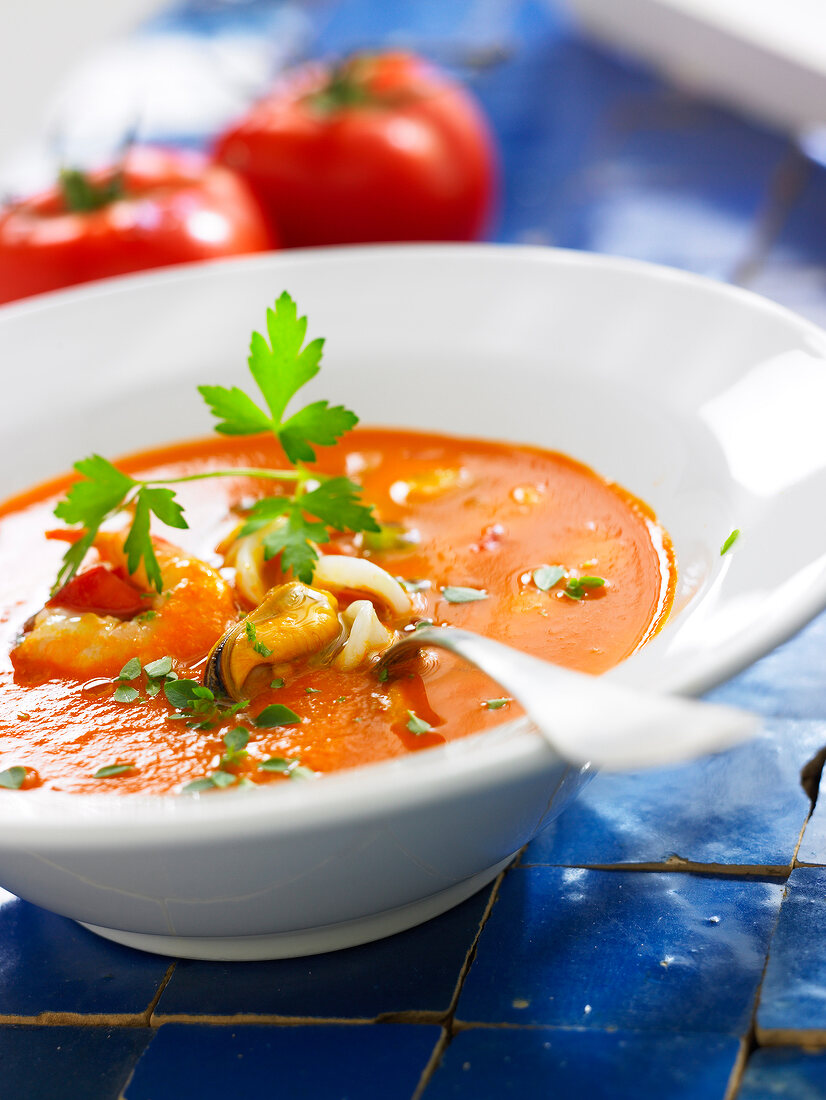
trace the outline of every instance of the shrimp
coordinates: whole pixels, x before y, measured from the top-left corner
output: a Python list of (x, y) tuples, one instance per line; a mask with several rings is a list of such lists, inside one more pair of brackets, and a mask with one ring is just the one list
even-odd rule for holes
[[(114, 616), (74, 610), (57, 606), (46, 606), (35, 616), (33, 625), (10, 655), (16, 672), (28, 677), (58, 677), (85, 680), (97, 677), (114, 677), (133, 656), (144, 664), (168, 654), (184, 665), (199, 661), (238, 617), (232, 589), (215, 569), (164, 540), (153, 537), (153, 544), (161, 573), (163, 592), (149, 591), (149, 584), (142, 564), (130, 579), (146, 591), (146, 610), (128, 622)], [(93, 544), (102, 559), (129, 576), (124, 546), (125, 532), (99, 532)]]

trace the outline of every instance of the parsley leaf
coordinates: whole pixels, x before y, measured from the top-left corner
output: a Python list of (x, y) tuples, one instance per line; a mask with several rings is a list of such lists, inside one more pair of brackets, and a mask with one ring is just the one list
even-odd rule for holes
[(254, 651), (265, 658), (272, 655), (272, 650), (264, 643), (258, 640), (255, 626), (253, 622), (248, 619), (245, 623), (245, 634), (248, 641)]
[(316, 517), (332, 528), (340, 530), (380, 532), (381, 528), (373, 516), (371, 508), (362, 504), (360, 498), (361, 488), (347, 477), (336, 477), (325, 481), (315, 489), (302, 495), (298, 503), (302, 510)]
[(260, 771), (281, 773), (292, 779), (299, 779), (314, 778), (316, 773), (311, 769), (300, 764), (299, 760), (294, 758), (272, 757), (261, 762), (258, 767)]
[(116, 702), (121, 703), (129, 703), (133, 702), (139, 698), (139, 692), (136, 688), (129, 686), (121, 685), (116, 688), (113, 697)]
[(311, 443), (331, 447), (338, 439), (358, 423), (358, 417), (351, 411), (342, 406), (330, 406), (327, 401), (318, 401), (307, 406), (289, 418), (278, 431), (280, 441), (287, 457), (293, 463), (315, 461), (316, 455)]
[(262, 710), (254, 720), (255, 724), (258, 728), (272, 728), (280, 726), (293, 725), (300, 723), (302, 718), (289, 708), (281, 704), (270, 704)]
[(292, 570), (298, 579), (305, 583), (311, 583), (318, 555), (311, 542), (324, 543), (329, 541), (329, 533), (325, 524), (306, 519), (299, 507), (294, 507), (290, 512), (286, 523), (269, 533), (264, 540), (265, 558), (268, 559), (281, 552), (281, 564), (284, 571)]
[[(293, 495), (272, 496), (256, 503), (241, 533), (247, 535), (283, 516), (285, 522), (266, 534), (264, 546), (267, 558), (282, 554), (282, 568), (309, 583), (317, 556), (314, 544), (329, 542), (329, 529), (380, 532), (371, 509), (360, 501), (361, 488), (346, 477), (313, 476), (299, 464), (316, 460), (315, 446), (331, 446), (358, 422), (354, 412), (324, 400), (312, 402), (287, 417), (285, 412), (294, 395), (319, 372), (324, 340), (317, 339), (305, 344), (307, 317), (298, 317), (295, 303), (285, 291), (267, 313), (267, 337), (253, 332), (248, 367), (264, 398), (265, 409), (238, 387), (204, 385), (197, 388), (217, 421), (216, 431), (230, 435), (245, 435), (271, 430), (279, 440), (293, 468), (281, 470), (262, 468), (225, 469), (167, 479), (141, 480), (130, 477), (97, 454), (75, 464), (79, 478), (55, 508), (56, 516), (71, 525), (83, 525), (76, 541), (66, 550), (53, 592), (57, 592), (75, 574), (92, 545), (102, 522), (123, 508), (132, 508), (133, 516), (125, 543), (128, 572), (134, 575), (142, 565), (149, 585), (162, 592), (163, 580), (150, 533), (152, 515), (171, 528), (186, 529), (187, 523), (173, 490), (162, 485), (204, 477), (257, 477), (279, 482), (295, 482)], [(305, 486), (311, 477), (321, 483), (305, 493)]]
[(172, 670), (172, 661), (171, 657), (167, 655), (145, 665), (144, 670), (147, 676), (154, 679), (167, 677)]
[(508, 704), (511, 700), (509, 697), (501, 697), (503, 698), (485, 700), (483, 705), (490, 710), (497, 710), (502, 708)]
[(0, 787), (15, 790), (20, 789), (26, 777), (26, 769), (21, 766), (13, 766), (1, 772), (0, 773)]
[(264, 396), (274, 421), (280, 422), (291, 397), (319, 372), (324, 339), (313, 340), (302, 351), (307, 325), (307, 317), (297, 317), (297, 307), (286, 290), (276, 302), (274, 310), (267, 310), (266, 320), (270, 346), (259, 333), (253, 333), (248, 361), (250, 370)]
[(734, 529), (729, 535), (721, 546), (720, 553), (721, 556), (725, 555), (731, 548), (737, 540), (741, 533), (739, 529)]
[(415, 735), (420, 735), (429, 731), (433, 728), (430, 724), (416, 715), (411, 709), (407, 711), (409, 719), (406, 725), (408, 730)]
[(559, 566), (543, 565), (533, 571), (532, 577), (535, 584), (541, 591), (547, 591), (559, 582), (565, 575), (565, 569)]
[(487, 591), (470, 587), (454, 586), (447, 586), (442, 589), (442, 595), (447, 602), (454, 604), (479, 601), (487, 599), (488, 595)]
[(141, 665), (140, 661), (137, 657), (133, 657), (123, 666), (118, 675), (118, 680), (124, 680), (126, 681), (135, 679), (140, 675), (141, 669)]
[(286, 291), (275, 302), (275, 309), (267, 311), (267, 339), (257, 331), (252, 334), (248, 363), (250, 371), (265, 401), (269, 415), (238, 387), (200, 386), (199, 391), (219, 422), (215, 429), (224, 434), (243, 435), (271, 430), (278, 436), (288, 460), (293, 464), (315, 461), (316, 454), (313, 444), (330, 447), (359, 421), (356, 415), (342, 406), (331, 406), (328, 401), (313, 402), (285, 419), (285, 412), (290, 401), (300, 389), (318, 373), (324, 341), (317, 338), (303, 347), (307, 325), (307, 317), (298, 317), (295, 303)]
[(132, 763), (109, 765), (99, 768), (91, 778), (100, 779), (118, 776), (135, 770), (135, 765)]
[(272, 421), (255, 403), (250, 397), (237, 387), (227, 388), (220, 386), (201, 385), (197, 388), (213, 414), (220, 422), (214, 426), (217, 432), (228, 435), (240, 435), (255, 434), (272, 429)]
[(82, 524), (87, 527), (98, 526), (107, 515), (120, 505), (128, 493), (137, 483), (99, 455), (94, 455), (75, 463), (73, 468), (84, 478), (71, 485), (65, 496), (56, 506), (54, 514), (68, 524)]

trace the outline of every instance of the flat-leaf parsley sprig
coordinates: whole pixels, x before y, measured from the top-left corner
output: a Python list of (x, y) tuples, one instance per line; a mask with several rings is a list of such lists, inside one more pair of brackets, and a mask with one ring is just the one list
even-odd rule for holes
[(359, 421), (355, 413), (325, 401), (314, 401), (288, 416), (287, 408), (298, 391), (318, 373), (324, 341), (318, 338), (304, 345), (307, 323), (286, 291), (266, 313), (268, 339), (254, 331), (247, 365), (264, 399), (265, 410), (240, 388), (204, 385), (197, 389), (218, 421), (214, 430), (226, 435), (244, 435), (270, 431), (277, 437), (291, 466), (285, 469), (235, 467), (164, 479), (136, 479), (95, 453), (73, 465), (80, 476), (53, 510), (57, 518), (84, 531), (66, 551), (52, 592), (56, 592), (75, 575), (103, 523), (121, 510), (131, 511), (132, 518), (125, 544), (128, 571), (133, 575), (142, 563), (150, 586), (160, 592), (164, 584), (149, 532), (152, 514), (169, 527), (184, 529), (189, 525), (170, 485), (216, 477), (251, 477), (292, 484), (292, 493), (264, 498), (253, 507), (242, 535), (282, 519), (263, 539), (267, 558), (281, 553), (282, 568), (309, 584), (318, 554), (313, 544), (328, 542), (331, 530), (376, 532), (380, 530), (370, 507), (361, 502), (361, 487), (347, 477), (324, 475), (303, 466), (316, 460), (316, 446), (332, 446)]

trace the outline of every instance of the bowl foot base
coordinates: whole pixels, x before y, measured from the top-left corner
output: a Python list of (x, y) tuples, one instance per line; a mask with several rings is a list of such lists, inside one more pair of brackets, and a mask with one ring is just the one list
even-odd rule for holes
[(438, 893), (397, 908), (342, 923), (286, 932), (250, 936), (226, 937), (190, 937), (141, 933), (107, 928), (81, 922), (82, 926), (102, 937), (123, 945), (168, 956), (216, 961), (242, 961), (265, 960), (318, 954), (359, 945), (406, 930), (439, 915), (462, 902), (491, 881), (511, 861), (511, 857)]

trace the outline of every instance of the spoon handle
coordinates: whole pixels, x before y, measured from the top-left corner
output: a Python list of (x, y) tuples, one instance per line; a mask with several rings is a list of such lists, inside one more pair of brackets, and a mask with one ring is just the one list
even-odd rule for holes
[(424, 626), (399, 641), (383, 657), (379, 667), (389, 667), (422, 646), (436, 646), (454, 653), (491, 676), (521, 704), (537, 729), (560, 755), (575, 765), (589, 763), (605, 771), (621, 771), (677, 763), (734, 745), (754, 733), (759, 721), (753, 714), (737, 709), (676, 696), (636, 690), (611, 683), (609, 679), (573, 672), (464, 629)]

